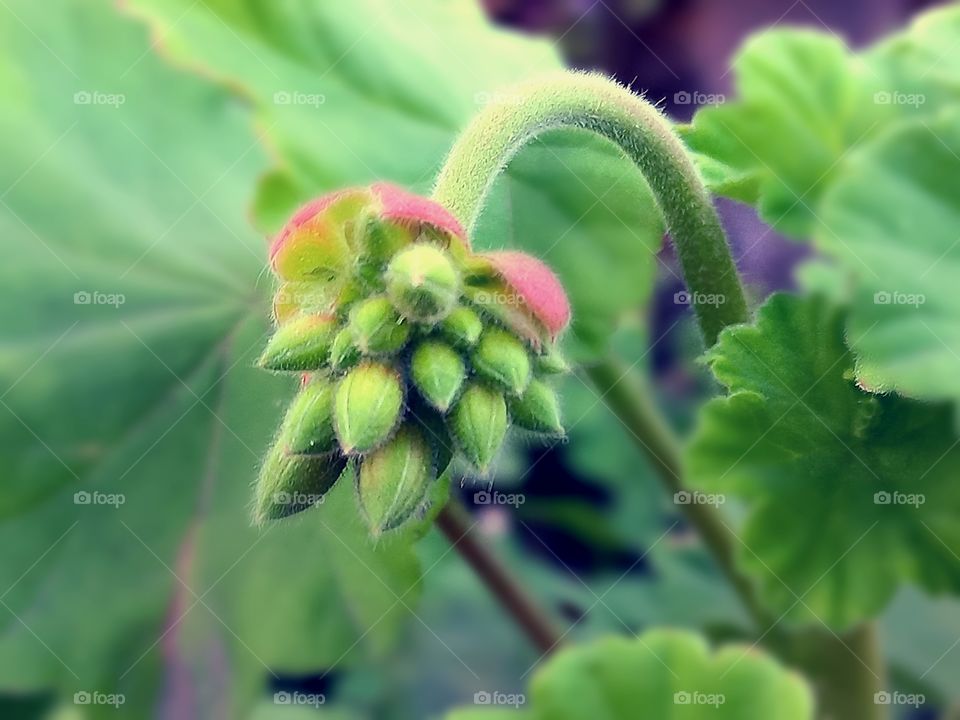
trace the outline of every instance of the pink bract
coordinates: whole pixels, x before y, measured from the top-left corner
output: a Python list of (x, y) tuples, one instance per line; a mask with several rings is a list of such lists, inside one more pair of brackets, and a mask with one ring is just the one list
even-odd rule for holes
[(562, 332), (570, 321), (571, 309), (565, 292), (558, 278), (545, 264), (535, 257), (516, 251), (496, 251), (480, 255), (490, 262), (496, 272), (523, 300), (526, 307), (554, 338)]

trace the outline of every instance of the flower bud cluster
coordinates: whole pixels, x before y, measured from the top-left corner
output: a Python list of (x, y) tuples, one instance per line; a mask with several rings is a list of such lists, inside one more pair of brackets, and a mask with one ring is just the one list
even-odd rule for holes
[(553, 273), (537, 259), (517, 252), (474, 254), (458, 222), (441, 206), (385, 183), (331, 194), (307, 205), (290, 220), (271, 247), (271, 266), (281, 282), (273, 305), (277, 329), (260, 358), (260, 366), (271, 371), (303, 374), (302, 387), (286, 412), (276, 443), (263, 466), (257, 488), (256, 511), (259, 521), (284, 517), (317, 503), (342, 475), (351, 475), (362, 512), (374, 535), (397, 527), (425, 510), (435, 480), (458, 454), (482, 473), (488, 471), (511, 425), (545, 436), (562, 436), (559, 402), (548, 377), (568, 369), (554, 345), (570, 318), (565, 294)]

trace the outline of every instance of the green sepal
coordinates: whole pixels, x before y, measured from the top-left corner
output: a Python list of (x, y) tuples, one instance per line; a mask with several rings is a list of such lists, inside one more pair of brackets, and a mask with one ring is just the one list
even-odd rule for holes
[(445, 413), (449, 408), (463, 384), (466, 374), (465, 363), (459, 354), (443, 341), (427, 340), (419, 345), (413, 353), (411, 359), (411, 377), (414, 385), (423, 397), (438, 410)]
[(472, 356), (473, 367), (482, 376), (500, 386), (512, 395), (518, 396), (522, 394), (531, 379), (531, 364), (529, 355), (522, 341), (511, 333), (499, 327), (490, 327), (484, 331)]
[(303, 315), (279, 327), (270, 340), (258, 361), (259, 365), (265, 369), (277, 371), (294, 371), (299, 372), (319, 369), (326, 365), (336, 330), (336, 320), (333, 316), (323, 315)]
[(530, 383), (521, 398), (510, 398), (509, 407), (511, 419), (515, 425), (524, 429), (539, 433), (558, 436), (563, 436), (565, 432), (561, 419), (559, 400), (555, 391), (545, 383), (535, 378)]
[(388, 530), (398, 527), (412, 516), (420, 508), (435, 477), (431, 447), (419, 429), (410, 422), (402, 426), (387, 443), (362, 459), (356, 485), (359, 503), (372, 534), (376, 536)]
[(329, 356), (329, 364), (331, 368), (337, 371), (345, 370), (357, 364), (362, 356), (360, 349), (356, 346), (352, 331), (348, 326), (339, 331), (332, 341)]
[(390, 262), (385, 273), (387, 293), (396, 308), (405, 317), (416, 322), (431, 323), (439, 322), (453, 309), (459, 297), (461, 287), (459, 274), (445, 251), (431, 244), (419, 243), (399, 252)]
[(469, 461), (482, 472), (486, 471), (495, 457), (504, 439), (508, 427), (507, 410), (504, 394), (481, 383), (473, 382), (468, 384), (448, 416), (448, 426), (462, 453)]
[(535, 356), (534, 361), (535, 369), (538, 374), (552, 375), (565, 374), (570, 372), (570, 367), (566, 360), (552, 343), (546, 345), (541, 353)]
[(289, 407), (283, 422), (278, 443), (290, 454), (316, 455), (331, 452), (337, 448), (337, 438), (333, 425), (333, 411), (334, 383), (326, 376), (317, 376), (304, 386)]
[(285, 452), (281, 443), (277, 443), (270, 451), (261, 469), (255, 491), (254, 520), (258, 524), (291, 516), (322, 502), (324, 496), (338, 480), (346, 465), (346, 459), (338, 453), (331, 453), (323, 456), (291, 455)]
[(450, 313), (439, 325), (440, 332), (457, 347), (466, 348), (473, 347), (479, 339), (483, 329), (483, 324), (478, 314), (471, 308), (464, 306), (460, 306), (453, 309)]
[(343, 452), (347, 454), (370, 452), (386, 441), (399, 421), (403, 404), (403, 390), (400, 376), (393, 368), (379, 363), (366, 362), (350, 370), (337, 385), (334, 402), (334, 425)]
[(349, 326), (354, 341), (360, 352), (366, 355), (391, 355), (400, 351), (406, 343), (410, 335), (410, 325), (396, 311), (387, 297), (380, 296), (367, 299), (357, 304), (352, 311)]

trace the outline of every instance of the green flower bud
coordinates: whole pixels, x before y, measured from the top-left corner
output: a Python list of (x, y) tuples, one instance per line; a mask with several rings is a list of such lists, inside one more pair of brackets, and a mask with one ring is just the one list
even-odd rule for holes
[(290, 405), (281, 428), (279, 444), (290, 454), (308, 454), (313, 455), (327, 453), (337, 448), (337, 439), (333, 426), (333, 407), (334, 385), (328, 377), (316, 377), (305, 386)]
[(467, 348), (474, 346), (478, 340), (483, 329), (482, 321), (476, 312), (467, 306), (461, 306), (453, 309), (449, 315), (440, 323), (439, 329), (455, 346)]
[(334, 424), (343, 452), (347, 454), (368, 452), (379, 446), (387, 439), (399, 420), (403, 403), (403, 392), (400, 378), (397, 372), (388, 366), (368, 362), (351, 369), (337, 386), (334, 403)]
[(503, 394), (478, 383), (471, 383), (466, 388), (448, 417), (450, 430), (465, 457), (482, 472), (486, 471), (493, 460), (505, 436), (508, 425), (506, 404)]
[(387, 443), (363, 459), (357, 482), (357, 489), (360, 505), (372, 533), (376, 535), (399, 526), (410, 517), (422, 505), (430, 485), (435, 478), (432, 462), (431, 448), (419, 430), (411, 424), (405, 424)]
[(522, 397), (510, 399), (510, 407), (511, 419), (519, 427), (539, 433), (562, 436), (565, 432), (560, 417), (560, 406), (558, 398), (554, 390), (540, 380), (532, 379)]
[(480, 375), (502, 387), (510, 393), (518, 396), (522, 394), (530, 380), (531, 374), (531, 362), (524, 344), (515, 336), (502, 328), (492, 327), (484, 331), (472, 355), (473, 367)]
[(448, 256), (442, 249), (433, 245), (421, 243), (403, 250), (392, 259), (386, 270), (386, 287), (388, 295), (399, 312), (409, 319), (421, 322), (432, 323), (441, 320), (452, 310), (460, 295), (460, 276)]
[(535, 357), (535, 366), (538, 373), (550, 375), (557, 374), (565, 374), (570, 372), (570, 366), (553, 344), (549, 344), (542, 353)]
[(411, 359), (411, 376), (414, 384), (423, 397), (439, 411), (446, 413), (465, 379), (466, 371), (464, 362), (458, 353), (443, 342), (428, 340), (419, 345), (414, 352)]
[(354, 308), (349, 325), (355, 344), (364, 355), (395, 354), (406, 344), (410, 334), (410, 326), (397, 313), (387, 297), (374, 297), (363, 301)]
[(355, 344), (352, 330), (348, 327), (340, 330), (334, 338), (330, 347), (329, 362), (330, 366), (337, 371), (341, 371), (349, 368), (355, 365), (361, 359), (361, 353), (359, 348)]
[(268, 343), (258, 362), (260, 366), (266, 369), (278, 371), (302, 371), (319, 369), (326, 364), (336, 327), (335, 317), (320, 315), (303, 315), (279, 327)]
[(255, 492), (254, 518), (257, 524), (290, 516), (322, 502), (323, 497), (340, 477), (346, 464), (346, 459), (337, 453), (321, 457), (314, 456), (292, 455), (285, 453), (281, 443), (277, 443), (270, 451), (261, 470)]

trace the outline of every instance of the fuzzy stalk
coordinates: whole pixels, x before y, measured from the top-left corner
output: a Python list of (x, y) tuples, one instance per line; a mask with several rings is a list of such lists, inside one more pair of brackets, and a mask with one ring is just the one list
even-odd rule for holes
[(578, 128), (596, 133), (615, 143), (635, 162), (649, 184), (675, 246), (690, 292), (723, 297), (723, 303), (696, 303), (694, 307), (705, 342), (710, 347), (724, 327), (749, 320), (741, 284), (718, 217), (702, 180), (669, 122), (654, 106), (601, 74), (562, 72), (514, 87), (503, 101), (491, 104), (473, 120), (454, 145), (438, 177), (432, 196), (463, 222), (468, 234), (472, 233), (492, 184), (520, 149), (545, 132), (563, 128)]

